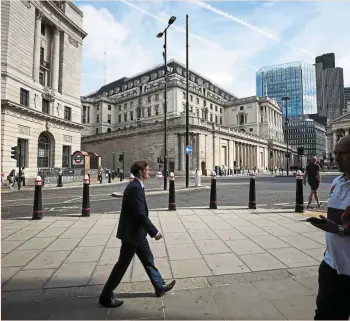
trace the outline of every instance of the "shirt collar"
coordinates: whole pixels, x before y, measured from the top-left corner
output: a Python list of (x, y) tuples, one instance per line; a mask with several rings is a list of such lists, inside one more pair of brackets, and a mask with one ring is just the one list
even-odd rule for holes
[(144, 184), (143, 181), (138, 178), (136, 178), (139, 182), (140, 183), (142, 188), (144, 188)]

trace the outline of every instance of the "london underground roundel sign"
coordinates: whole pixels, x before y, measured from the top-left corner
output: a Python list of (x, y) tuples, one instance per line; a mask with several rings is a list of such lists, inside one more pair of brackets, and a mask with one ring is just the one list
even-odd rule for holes
[(84, 165), (84, 158), (82, 154), (80, 153), (76, 153), (73, 157), (73, 165), (79, 166), (80, 164), (80, 166)]

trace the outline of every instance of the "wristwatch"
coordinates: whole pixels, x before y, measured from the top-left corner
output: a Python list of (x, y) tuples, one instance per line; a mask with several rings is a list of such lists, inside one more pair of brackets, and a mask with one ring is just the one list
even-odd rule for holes
[(340, 225), (338, 225), (338, 235), (340, 236), (344, 236), (345, 234), (345, 228), (347, 227)]

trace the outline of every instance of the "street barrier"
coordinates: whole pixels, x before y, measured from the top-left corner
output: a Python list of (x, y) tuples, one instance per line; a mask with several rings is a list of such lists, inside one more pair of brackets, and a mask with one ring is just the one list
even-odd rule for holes
[(299, 169), (296, 174), (296, 193), (295, 212), (298, 213), (303, 213), (304, 211), (304, 207), (303, 188), (303, 176), (301, 171)]
[(88, 175), (85, 175), (84, 179), (83, 180), (83, 191), (82, 210), (82, 216), (85, 217), (89, 217), (90, 215), (90, 206), (89, 191), (89, 187), (90, 183)]
[(250, 174), (250, 178), (249, 195), (249, 201), (248, 208), (251, 209), (256, 209), (256, 196), (255, 179), (255, 175), (252, 171)]
[(32, 220), (41, 220), (43, 217), (42, 198), (42, 180), (40, 176), (37, 176), (35, 180), (34, 181), (35, 185), (34, 200), (33, 209), (33, 213)]
[(171, 172), (169, 176), (169, 199), (168, 210), (170, 211), (174, 211), (176, 210), (175, 193), (175, 177), (173, 172)]
[(217, 199), (216, 182), (216, 172), (214, 171), (212, 171), (211, 180), (210, 201), (209, 208), (212, 209), (217, 209)]

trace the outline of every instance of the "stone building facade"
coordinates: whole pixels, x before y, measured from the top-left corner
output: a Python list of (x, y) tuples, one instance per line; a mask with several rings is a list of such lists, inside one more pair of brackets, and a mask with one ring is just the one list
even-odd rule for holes
[(350, 135), (350, 112), (347, 113), (329, 122), (327, 127), (328, 149), (330, 155), (328, 156), (333, 157), (333, 151), (336, 143), (343, 137), (347, 135)]
[(1, 153), (1, 167), (6, 175), (18, 166), (17, 161), (11, 158), (11, 147), (18, 145), (21, 149), (21, 157), (22, 165), (27, 168), (27, 178), (34, 178), (39, 170), (47, 170), (55, 168), (70, 167), (71, 159), (70, 155), (76, 150), (80, 150), (82, 124), (81, 119), (80, 84), (81, 68), (82, 42), (87, 34), (82, 30), (83, 14), (71, 1), (4, 1), (1, 5)]
[[(239, 99), (203, 77), (190, 70), (189, 80), (190, 144), (194, 152), (190, 159), (190, 170), (211, 170), (216, 166), (256, 168), (263, 170), (272, 166), (284, 167), (286, 148), (283, 140), (282, 119), (282, 112), (277, 102), (266, 98), (254, 97)], [(88, 96), (82, 97), (83, 115), (82, 121), (86, 126), (83, 132), (82, 149), (88, 152), (94, 152), (102, 156), (102, 167), (115, 168), (122, 166), (117, 159), (113, 167), (113, 154), (125, 153), (125, 168), (129, 170), (131, 163), (138, 159), (148, 159), (153, 170), (158, 169), (157, 158), (164, 156), (164, 66), (158, 66), (147, 71), (129, 78), (123, 78), (102, 87), (96, 92)], [(167, 96), (168, 159), (170, 168), (177, 174), (183, 174), (185, 169), (185, 130), (186, 88), (185, 67), (177, 61), (170, 61), (168, 65)], [(237, 112), (242, 107), (247, 116), (244, 125), (237, 123)], [(248, 128), (253, 128), (252, 133)]]

